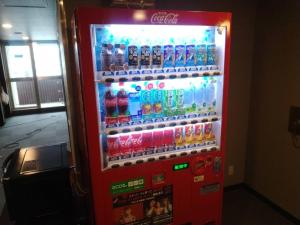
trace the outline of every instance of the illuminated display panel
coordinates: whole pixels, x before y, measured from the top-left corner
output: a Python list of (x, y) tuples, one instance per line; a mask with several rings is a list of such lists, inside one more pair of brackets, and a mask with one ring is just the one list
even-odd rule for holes
[(217, 148), (220, 143), (223, 87), (224, 50), (226, 29), (221, 34), (216, 27), (199, 26), (159, 25), (92, 25), (91, 29), (95, 79), (96, 85), (99, 125), (99, 136), (101, 144), (102, 169), (129, 164), (134, 164), (138, 161), (148, 161), (153, 158), (158, 159), (162, 157), (168, 158), (173, 154), (189, 153), (203, 149)]

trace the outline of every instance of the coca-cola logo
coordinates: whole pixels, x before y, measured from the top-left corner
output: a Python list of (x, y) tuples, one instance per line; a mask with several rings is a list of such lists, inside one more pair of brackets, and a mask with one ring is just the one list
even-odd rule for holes
[(117, 99), (115, 98), (111, 98), (113, 99), (105, 99), (105, 105), (109, 107), (112, 106), (116, 106), (117, 102)]
[(177, 24), (178, 20), (178, 14), (173, 13), (161, 12), (156, 12), (158, 13), (154, 13), (151, 18), (151, 23), (154, 24)]
[(118, 105), (123, 105), (121, 106), (128, 105), (128, 98), (118, 98)]
[(140, 146), (142, 143), (142, 137), (140, 136), (136, 137), (132, 137), (132, 141), (131, 139), (132, 143), (132, 145), (135, 146)]

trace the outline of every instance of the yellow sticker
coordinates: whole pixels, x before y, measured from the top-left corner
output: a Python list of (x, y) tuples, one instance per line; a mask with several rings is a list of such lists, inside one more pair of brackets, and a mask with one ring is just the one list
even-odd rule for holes
[(200, 176), (196, 176), (194, 177), (194, 181), (195, 183), (199, 182), (204, 181), (204, 175), (198, 175)]

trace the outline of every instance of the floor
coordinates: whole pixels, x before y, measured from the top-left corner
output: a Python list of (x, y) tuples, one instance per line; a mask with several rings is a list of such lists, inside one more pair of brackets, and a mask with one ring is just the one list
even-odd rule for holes
[[(15, 117), (8, 119), (5, 126), (0, 128), (0, 166), (7, 155), (19, 146), (23, 147), (30, 146), (44, 145), (63, 142), (67, 142), (68, 138), (66, 116), (65, 112), (60, 112), (58, 113), (36, 114), (37, 115), (21, 116)], [(224, 192), (223, 221), (223, 225), (294, 225), (292, 223), (267, 204), (245, 189), (241, 188), (231, 190)], [(9, 221), (7, 211), (5, 207), (4, 194), (0, 183), (0, 225), (12, 225)], [(54, 225), (54, 223), (46, 223), (49, 224)]]
[[(6, 124), (2, 127), (0, 127), (0, 165), (2, 169), (2, 164), (5, 158), (17, 148), (22, 147), (45, 145), (59, 143), (68, 141), (68, 132), (67, 127), (66, 112), (58, 112), (56, 113), (49, 113), (20, 116), (11, 117), (6, 120)], [(5, 204), (4, 198), (4, 194), (2, 186), (0, 182), (0, 215)], [(0, 176), (2, 176), (2, 171), (1, 169)]]

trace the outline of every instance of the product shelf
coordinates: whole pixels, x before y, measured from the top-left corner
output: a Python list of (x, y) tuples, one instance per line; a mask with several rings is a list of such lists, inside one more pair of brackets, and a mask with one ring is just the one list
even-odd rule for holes
[(154, 119), (150, 121), (144, 121), (134, 122), (132, 121), (126, 124), (117, 124), (111, 125), (114, 127), (110, 127), (108, 126), (102, 130), (105, 130), (99, 133), (101, 133), (101, 134), (105, 133), (106, 135), (122, 133), (136, 132), (145, 130), (149, 130), (163, 128), (172, 127), (190, 124), (204, 123), (211, 122), (220, 121), (222, 117), (218, 116), (214, 111), (211, 115), (203, 114), (193, 114), (177, 116), (169, 117), (165, 117), (157, 119)]
[(193, 155), (206, 152), (216, 151), (220, 150), (219, 146), (217, 145), (215, 140), (211, 141), (208, 141), (203, 144), (200, 146), (198, 145), (175, 147), (171, 150), (170, 149), (166, 150), (163, 152), (150, 154), (148, 155), (144, 154), (139, 156), (134, 156), (124, 159), (109, 160), (105, 169), (112, 169), (122, 167), (130, 166), (132, 165), (155, 161), (169, 159), (191, 155)]
[(139, 70), (129, 71), (101, 72), (96, 73), (95, 82), (110, 83), (120, 82), (137, 81), (143, 81), (158, 80), (171, 79), (194, 78), (206, 76), (220, 76), (222, 73), (217, 66), (204, 66), (200, 67), (188, 68), (183, 67), (181, 68), (177, 68), (159, 69), (161, 70), (153, 69)]

